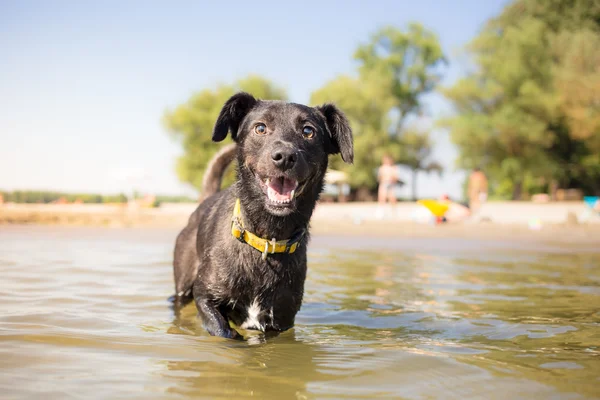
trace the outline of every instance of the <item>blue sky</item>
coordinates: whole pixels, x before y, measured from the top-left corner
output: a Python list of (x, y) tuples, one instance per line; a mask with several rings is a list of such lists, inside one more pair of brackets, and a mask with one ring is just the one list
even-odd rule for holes
[[(110, 193), (123, 191), (133, 185), (141, 191), (175, 194), (193, 193), (188, 186), (179, 182), (174, 171), (175, 160), (181, 149), (166, 133), (161, 121), (164, 110), (184, 101), (195, 91), (234, 81), (250, 73), (260, 74), (286, 88), (292, 102), (308, 102), (310, 93), (338, 75), (353, 72), (357, 66), (352, 59), (353, 50), (379, 27), (388, 24), (402, 27), (411, 21), (418, 21), (437, 33), (451, 63), (443, 84), (449, 84), (463, 73), (465, 64), (461, 49), (479, 30), (487, 19), (498, 14), (506, 0), (420, 1), (307, 1), (290, 3), (270, 1), (243, 2), (159, 1), (0, 1), (0, 189), (42, 189)], [(447, 166), (443, 179), (421, 176), (418, 187), (421, 195), (436, 196), (444, 192), (459, 196), (463, 173), (454, 170), (455, 152), (444, 131), (435, 131), (435, 156)], [(449, 104), (436, 93), (426, 98), (433, 118), (450, 112)], [(131, 176), (129, 181), (118, 177)]]

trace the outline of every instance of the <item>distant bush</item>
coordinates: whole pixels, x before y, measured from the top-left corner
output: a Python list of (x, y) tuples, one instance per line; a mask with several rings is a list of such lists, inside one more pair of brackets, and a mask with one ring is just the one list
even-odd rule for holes
[(197, 202), (197, 199), (186, 196), (175, 196), (161, 195), (157, 195), (156, 197), (156, 201), (158, 204), (163, 203), (180, 203)]
[(80, 202), (90, 204), (113, 203), (126, 203), (127, 199), (124, 194), (112, 195), (106, 195), (83, 193), (69, 193), (46, 191), (0, 191), (3, 197), (5, 202), (24, 203), (51, 203), (64, 201), (68, 203)]
[[(24, 191), (19, 190), (15, 191), (0, 191), (0, 193), (3, 197), (5, 202), (24, 203), (34, 203), (43, 204), (59, 202), (73, 203), (80, 202), (88, 204), (123, 203), (127, 203), (127, 198), (124, 193), (113, 195), (105, 195), (85, 193), (70, 193), (47, 191)], [(157, 195), (153, 206), (157, 206), (163, 203), (171, 203), (194, 202), (197, 200), (195, 199), (185, 196)]]

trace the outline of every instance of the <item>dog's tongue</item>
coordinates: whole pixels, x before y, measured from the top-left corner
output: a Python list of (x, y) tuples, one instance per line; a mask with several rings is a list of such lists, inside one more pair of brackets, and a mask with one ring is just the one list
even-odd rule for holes
[(294, 195), (294, 191), (297, 186), (297, 182), (294, 180), (282, 177), (280, 178), (272, 178), (268, 181), (267, 186), (267, 192), (268, 198), (272, 201), (284, 203), (292, 200)]

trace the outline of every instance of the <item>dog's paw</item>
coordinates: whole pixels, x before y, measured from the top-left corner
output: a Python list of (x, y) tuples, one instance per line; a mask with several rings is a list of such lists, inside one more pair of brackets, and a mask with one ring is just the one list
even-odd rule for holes
[(231, 329), (226, 337), (225, 335), (224, 337), (231, 339), (243, 341), (244, 339), (244, 337), (235, 330), (233, 329)]
[(212, 330), (208, 328), (207, 329), (208, 333), (213, 336), (221, 337), (229, 339), (242, 340), (243, 340), (243, 336), (239, 334), (236, 330), (232, 329), (224, 329)]

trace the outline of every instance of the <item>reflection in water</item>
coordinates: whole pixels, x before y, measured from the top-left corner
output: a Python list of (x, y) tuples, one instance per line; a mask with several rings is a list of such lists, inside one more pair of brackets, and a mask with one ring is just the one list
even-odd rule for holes
[(315, 240), (311, 249), (305, 301), (294, 329), (269, 339), (256, 332), (245, 332), (247, 342), (230, 341), (208, 336), (198, 321), (193, 303), (174, 316), (166, 301), (172, 289), (170, 259), (175, 232), (166, 231), (22, 227), (1, 228), (0, 241), (0, 393), (9, 398), (282, 398), (366, 398), (389, 397), (422, 398), (595, 398), (600, 384), (600, 254), (551, 254), (482, 248), (481, 243), (466, 242), (460, 252), (433, 253), (421, 252), (367, 251), (332, 251), (325, 240)]
[[(163, 362), (166, 369), (161, 375), (173, 382), (167, 391), (195, 399), (199, 396), (233, 398), (255, 397), (260, 398), (293, 398), (307, 396), (306, 383), (322, 379), (322, 374), (317, 371), (318, 347), (296, 339), (294, 329), (255, 345), (249, 345), (252, 341), (244, 343), (210, 338), (215, 347), (209, 351), (218, 356), (218, 359), (201, 361), (191, 360), (171, 360)], [(197, 326), (193, 334), (204, 335), (201, 327)]]

